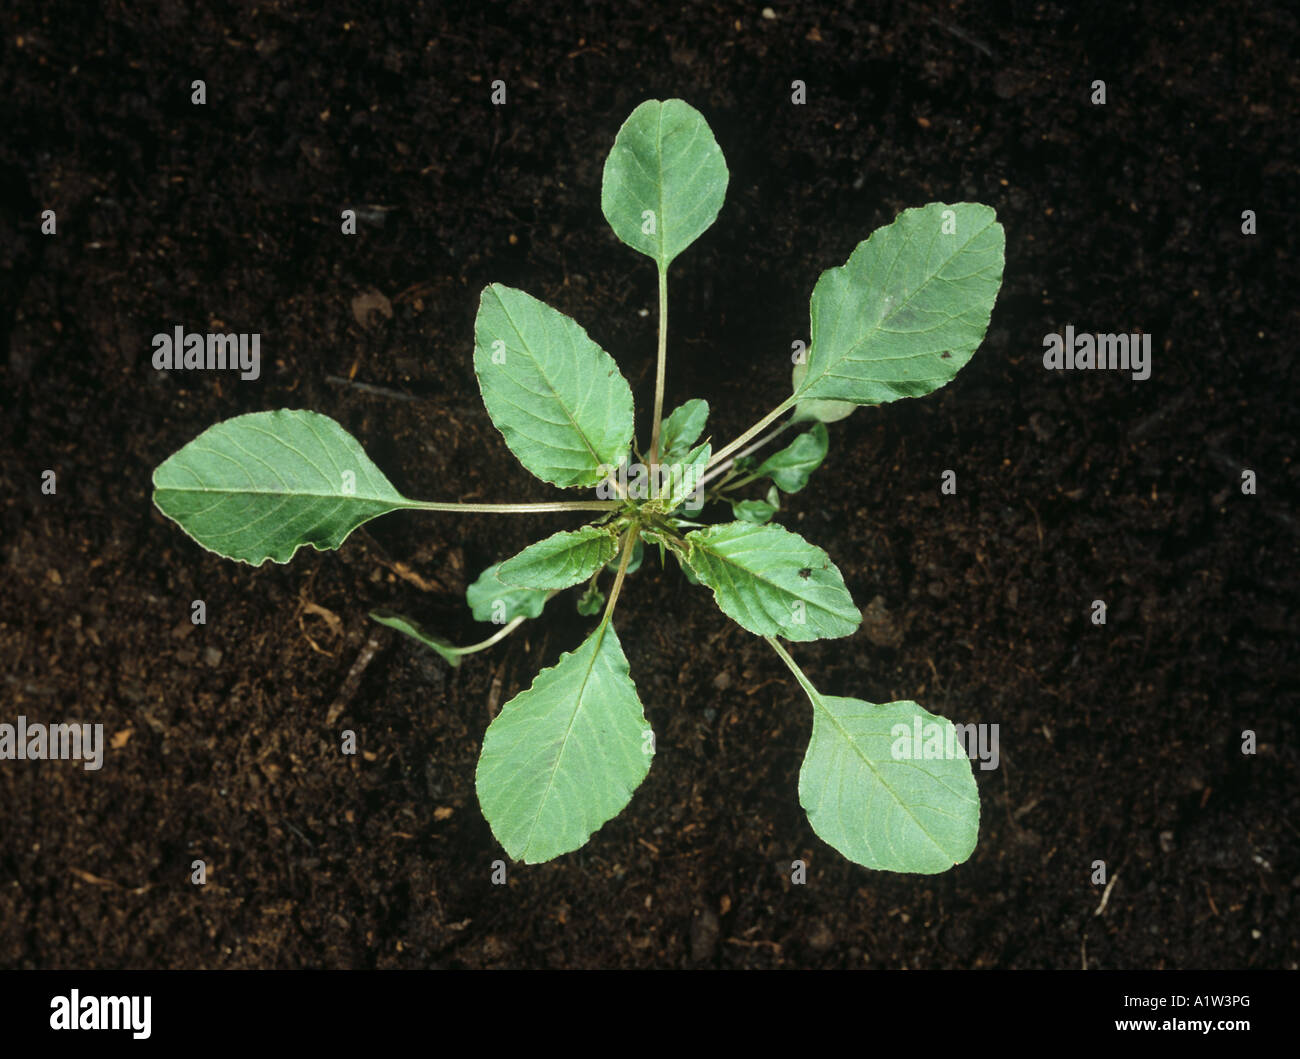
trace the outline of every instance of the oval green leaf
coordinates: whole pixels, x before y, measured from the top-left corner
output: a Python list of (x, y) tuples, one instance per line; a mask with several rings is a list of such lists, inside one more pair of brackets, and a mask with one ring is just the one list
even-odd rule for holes
[(822, 273), (811, 298), (811, 336), (807, 372), (794, 395), (802, 402), (814, 399), (869, 405), (924, 395), (948, 383), (968, 361), (983, 340), (1002, 279), (1005, 238), (993, 208), (977, 203), (933, 203), (906, 211), (858, 245), (844, 265)]
[(723, 155), (703, 115), (680, 99), (648, 100), (637, 107), (621, 127), (604, 166), (601, 201), (603, 213), (619, 240), (655, 260), (662, 271), (714, 222), (725, 198), (729, 176)]
[(530, 546), (501, 564), (497, 572), (498, 579), (506, 585), (531, 589), (564, 589), (587, 579), (614, 557), (618, 546), (616, 536), (607, 529), (589, 526), (575, 531), (562, 531)]
[(788, 493), (798, 492), (806, 485), (810, 476), (821, 464), (827, 455), (829, 440), (828, 431), (823, 423), (817, 422), (812, 428), (799, 436), (789, 445), (770, 456), (755, 470), (755, 474), (768, 477), (781, 490)]
[(561, 486), (594, 486), (627, 455), (633, 433), (633, 401), (630, 387), (613, 360), (575, 321), (523, 291), (494, 283), (483, 290), (475, 326), (474, 367), (485, 406), (493, 422), (524, 467), (543, 480)]
[(703, 399), (691, 399), (676, 408), (663, 422), (661, 434), (661, 450), (665, 462), (670, 462), (676, 456), (685, 452), (696, 443), (706, 426), (709, 409), (707, 402)]
[(761, 525), (770, 521), (779, 510), (779, 502), (771, 495), (777, 491), (774, 485), (769, 491), (768, 499), (750, 499), (730, 502), (734, 517), (739, 520)]
[(699, 581), (711, 589), (721, 610), (748, 631), (757, 635), (777, 635), (794, 642), (850, 636), (862, 621), (839, 571), (824, 551), (783, 527), (738, 521), (716, 525), (686, 535), (689, 550), (687, 562)]
[(871, 869), (924, 874), (940, 873), (969, 858), (977, 843), (981, 807), (970, 761), (952, 723), (907, 700), (878, 705), (856, 699), (821, 695), (809, 683), (804, 684), (814, 708), (812, 735), (800, 773), (799, 797), (815, 833), (847, 858)]
[(612, 624), (601, 625), (575, 651), (563, 654), (555, 665), (540, 672), (531, 687), (511, 699), (487, 729), (476, 773), (476, 789), (481, 808), (498, 841), (513, 859), (531, 863), (547, 861), (583, 846), (597, 829), (624, 809), (649, 770), (654, 750), (652, 734), (629, 673), (628, 664)]
[(476, 621), (504, 624), (521, 615), (528, 618), (535, 618), (540, 615), (549, 595), (549, 591), (505, 585), (500, 579), (498, 573), (502, 564), (498, 563), (487, 568), (466, 590), (466, 599)]
[(153, 474), (154, 504), (201, 546), (222, 556), (259, 566), (268, 559), (283, 564), (306, 543), (321, 551), (337, 549), (353, 530), (372, 518), (409, 505), (363, 451), (359, 443), (335, 421), (312, 411), (284, 409), (238, 416), (212, 426), (157, 467)]

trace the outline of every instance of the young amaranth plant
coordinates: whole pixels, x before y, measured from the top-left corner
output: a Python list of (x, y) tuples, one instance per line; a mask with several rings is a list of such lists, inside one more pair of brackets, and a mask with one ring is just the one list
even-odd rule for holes
[[(372, 616), (430, 646), (452, 664), (508, 635), (562, 589), (583, 585), (577, 608), (600, 619), (589, 636), (506, 704), (486, 730), (476, 774), (477, 799), (493, 832), (512, 859), (547, 861), (583, 846), (597, 829), (624, 809), (648, 772), (656, 745), (612, 619), (625, 579), (640, 563), (645, 541), (674, 556), (687, 578), (710, 589), (720, 609), (747, 631), (767, 640), (813, 704), (812, 733), (799, 777), (799, 797), (814, 832), (851, 861), (873, 869), (936, 874), (968, 859), (977, 841), (980, 803), (970, 764), (950, 722), (907, 700), (880, 704), (820, 693), (782, 644), (850, 636), (862, 621), (838, 569), (823, 550), (772, 522), (784, 495), (799, 492), (828, 452), (827, 426), (859, 407), (926, 395), (954, 377), (983, 340), (1002, 276), (1005, 237), (991, 207), (972, 203), (934, 203), (905, 211), (856, 247), (844, 265), (822, 273), (811, 295), (811, 342), (795, 366), (791, 393), (750, 429), (715, 451), (704, 435), (709, 406), (696, 398), (663, 417), (669, 266), (717, 219), (730, 176), (712, 131), (697, 110), (676, 99), (640, 104), (620, 129), (604, 166), (601, 209), (619, 240), (655, 261), (658, 277), (657, 374), (648, 448), (635, 446), (632, 391), (614, 361), (576, 322), (523, 291), (493, 283), (483, 291), (475, 323), (474, 369), (488, 414), (516, 458), (539, 479), (562, 488), (597, 489), (595, 499), (492, 503), (423, 502), (403, 497), (338, 422), (316, 412), (286, 409), (236, 416), (206, 430), (155, 469), (153, 502), (203, 548), (248, 564), (287, 563), (302, 545), (336, 550), (358, 525), (395, 510), (476, 513), (586, 512), (596, 516), (588, 526), (556, 533), (484, 571), (466, 592), (474, 618), (503, 626), (484, 642), (459, 648), (391, 611)], [(707, 526), (693, 520), (709, 500), (729, 503), (734, 520)], [(765, 460), (751, 455), (787, 429), (808, 428)], [(598, 586), (612, 572), (607, 599)]]

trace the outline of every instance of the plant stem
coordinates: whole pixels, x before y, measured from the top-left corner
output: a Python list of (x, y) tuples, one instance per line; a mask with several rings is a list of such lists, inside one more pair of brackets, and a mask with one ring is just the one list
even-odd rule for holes
[[(529, 617), (522, 613), (514, 618), (491, 636), (476, 644), (451, 649), (458, 655), (467, 655), (487, 649), (499, 642), (512, 632)], [(558, 594), (560, 590), (556, 589), (548, 593), (545, 601), (548, 602)]]
[(617, 500), (565, 501), (522, 503), (481, 504), (469, 503), (409, 501), (404, 507), (417, 510), (474, 514), (521, 514), (570, 511), (610, 511), (622, 508), (623, 504)]
[(490, 637), (476, 644), (455, 648), (454, 653), (458, 655), (466, 655), (487, 649), (503, 639), (528, 618), (526, 614), (517, 616)]
[(725, 486), (725, 491), (731, 491), (744, 486), (760, 477), (756, 474), (747, 474), (730, 481)]
[(618, 569), (610, 593), (601, 624), (602, 629), (609, 624), (625, 578), (627, 569), (640, 529), (639, 525), (633, 525), (629, 529)]
[(657, 461), (661, 429), (661, 423), (666, 371), (667, 313), (667, 270), (665, 266), (659, 265), (658, 273), (659, 310), (656, 385), (653, 411), (652, 430), (649, 465), (653, 467)]
[(722, 499), (725, 494), (731, 491), (732, 485), (732, 480), (735, 472), (732, 470), (724, 474), (721, 480), (715, 484), (712, 488), (706, 490), (706, 496), (710, 497), (715, 500)]
[(793, 425), (795, 421), (791, 419), (781, 424), (762, 438), (750, 445), (704, 475), (700, 481), (699, 485), (706, 485), (712, 480), (725, 472), (737, 461), (760, 449)]
[(797, 402), (793, 394), (767, 415), (729, 444), (713, 455), (706, 467), (706, 471), (719, 463), (761, 432)]

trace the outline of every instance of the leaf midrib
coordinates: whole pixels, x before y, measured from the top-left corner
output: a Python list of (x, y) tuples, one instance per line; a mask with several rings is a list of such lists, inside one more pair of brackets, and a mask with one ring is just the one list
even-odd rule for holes
[(386, 497), (357, 493), (323, 493), (307, 491), (277, 490), (268, 490), (245, 488), (228, 488), (184, 487), (160, 485), (155, 481), (155, 491), (161, 493), (219, 494), (231, 496), (247, 495), (252, 496), (269, 496), (310, 499), (331, 499), (343, 501), (361, 500), (392, 504), (399, 507), (409, 502), (399, 496)]
[(595, 634), (596, 638), (590, 660), (582, 679), (575, 703), (553, 764), (546, 788), (539, 800), (534, 818), (528, 829), (526, 842), (522, 854), (525, 861), (531, 848), (536, 829), (542, 813), (551, 794), (560, 763), (568, 746), (577, 717), (583, 707), (583, 698), (602, 647), (605, 634), (610, 625), (603, 621)]

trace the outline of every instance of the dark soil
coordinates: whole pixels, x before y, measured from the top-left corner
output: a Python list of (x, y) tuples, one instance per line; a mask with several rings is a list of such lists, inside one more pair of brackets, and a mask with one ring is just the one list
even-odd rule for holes
[[(529, 4), (418, 5), (106, 3), (18, 1), (0, 13), (1, 391), (0, 720), (101, 722), (115, 743), (99, 773), (67, 763), (0, 762), (0, 965), (8, 967), (1296, 967), (1300, 844), (1296, 738), (1296, 424), (1297, 22), (1287, 5), (1089, 4), (1086, 19), (1055, 3), (845, 3), (664, 6), (604, 1), (528, 12)], [(715, 438), (731, 438), (788, 393), (790, 342), (807, 338), (807, 298), (818, 275), (907, 205), (969, 199), (993, 204), (1007, 232), (1006, 278), (985, 345), (949, 387), (836, 423), (828, 462), (781, 517), (831, 553), (868, 618), (858, 636), (794, 649), (822, 690), (880, 701), (909, 697), (958, 722), (1000, 724), (1000, 767), (976, 772), (984, 808), (979, 846), (969, 862), (939, 877), (880, 874), (851, 865), (814, 836), (797, 801), (797, 773), (810, 730), (809, 704), (768, 646), (721, 618), (709, 596), (648, 560), (619, 603), (619, 630), (659, 745), (655, 766), (627, 809), (579, 852), (490, 884), (497, 846), (474, 798), (474, 763), (490, 715), (590, 627), (564, 596), (541, 621), (456, 669), (366, 618), (380, 604), (411, 612), (459, 643), (483, 637), (462, 596), (479, 569), (575, 519), (391, 515), (353, 536), (341, 550), (253, 570), (203, 552), (151, 506), (151, 469), (209, 424), (249, 410), (310, 407), (343, 422), (402, 491), (421, 498), (503, 500), (553, 497), (514, 461), (482, 410), (469, 358), (479, 290), (493, 280), (523, 287), (578, 319), (624, 366), (644, 416), (653, 385), (654, 267), (616, 241), (599, 210), (600, 167), (620, 123), (640, 100), (684, 97), (710, 120), (732, 171), (729, 198), (715, 226), (673, 266), (668, 402), (706, 396)], [(149, 339), (176, 326), (262, 334), (261, 380), (153, 371)], [(1153, 335), (1153, 376), (1045, 371), (1042, 336), (1065, 328)], [(356, 731), (363, 754), (339, 754), (342, 728)], [(1099, 860), (1114, 881), (1107, 900), (1091, 876)], [(339, 232), (344, 208), (361, 218), (355, 238)], [(957, 471), (958, 495), (939, 495), (943, 470)], [(57, 236), (39, 233), (43, 209), (57, 210)], [(192, 860), (207, 861), (207, 885), (189, 883)], [(193, 599), (206, 601), (208, 625), (190, 624)], [(207, 105), (191, 104), (193, 79), (207, 81)], [(807, 81), (807, 104), (791, 104), (792, 80)]]

